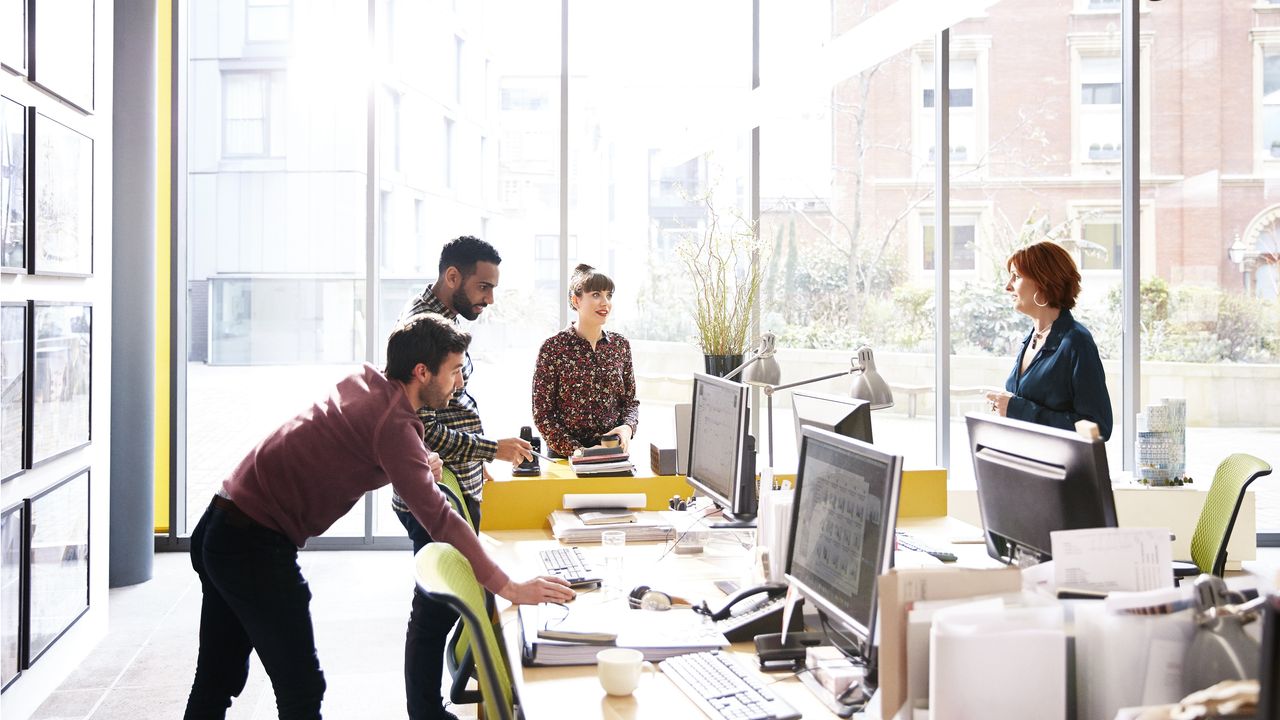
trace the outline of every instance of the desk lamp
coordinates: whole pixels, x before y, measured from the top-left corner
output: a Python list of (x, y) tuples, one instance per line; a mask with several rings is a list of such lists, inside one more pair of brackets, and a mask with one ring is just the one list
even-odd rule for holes
[(772, 333), (766, 332), (761, 335), (758, 346), (750, 352), (750, 357), (744, 362), (725, 376), (725, 379), (731, 379), (739, 373), (743, 373), (742, 382), (752, 385), (765, 386), (774, 385), (780, 382), (781, 376), (779, 364), (775, 358), (776, 350), (776, 336)]
[[(872, 410), (887, 408), (894, 405), (891, 389), (881, 375), (877, 372), (872, 349), (868, 346), (862, 346), (851, 360), (849, 369), (803, 380), (784, 384), (775, 384), (766, 380), (744, 379), (748, 384), (761, 385), (767, 398), (769, 469), (772, 473), (774, 462), (773, 395), (778, 391), (797, 387), (850, 374), (855, 375), (849, 394), (852, 397), (870, 402)], [(758, 359), (763, 363), (766, 358), (757, 356), (753, 358), (741, 367), (745, 367)], [(777, 368), (777, 362), (771, 356), (767, 358), (772, 364), (772, 368)], [(771, 349), (773, 344), (773, 336), (766, 333)], [(765, 344), (763, 336), (761, 346)]]

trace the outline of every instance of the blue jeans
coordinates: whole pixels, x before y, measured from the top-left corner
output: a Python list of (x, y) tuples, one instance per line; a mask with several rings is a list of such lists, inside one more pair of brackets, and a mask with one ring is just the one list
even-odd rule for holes
[[(459, 617), (450, 607), (430, 600), (415, 587), (406, 634), (404, 673), (409, 720), (436, 720), (449, 717), (444, 711), (440, 685), (444, 669), (444, 654), (449, 634)], [(411, 513), (396, 510), (396, 514), (412, 542), (415, 554), (433, 539)], [(464, 496), (464, 501), (474, 523), (479, 527), (480, 503), (469, 496)]]
[(201, 581), (203, 594), (196, 673), (184, 716), (185, 720), (223, 719), (234, 698), (243, 690), (248, 676), (250, 651), (255, 649), (273, 685), (280, 719), (318, 719), (326, 685), (317, 656), (309, 607), (311, 593), (297, 563), (297, 547), (282, 535), (247, 520), (243, 515), (210, 505), (191, 536), (191, 562)]

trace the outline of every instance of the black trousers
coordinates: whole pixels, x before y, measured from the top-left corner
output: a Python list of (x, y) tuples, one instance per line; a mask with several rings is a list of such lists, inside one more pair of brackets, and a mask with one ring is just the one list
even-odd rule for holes
[(317, 656), (309, 606), (312, 595), (297, 563), (297, 548), (287, 537), (254, 523), (232, 506), (229, 510), (211, 504), (191, 535), (191, 561), (201, 581), (203, 594), (196, 673), (184, 716), (188, 720), (223, 719), (232, 699), (242, 692), (248, 676), (250, 651), (255, 649), (274, 687), (280, 720), (318, 719), (326, 685)]

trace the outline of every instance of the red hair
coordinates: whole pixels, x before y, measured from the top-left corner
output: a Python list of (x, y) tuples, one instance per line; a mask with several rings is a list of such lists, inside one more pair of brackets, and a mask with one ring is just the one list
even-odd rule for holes
[(1035, 282), (1043, 291), (1043, 301), (1050, 306), (1068, 310), (1074, 307), (1081, 288), (1081, 276), (1071, 255), (1057, 243), (1045, 240), (1020, 248), (1007, 259), (1006, 268), (1012, 272), (1015, 266), (1019, 275)]

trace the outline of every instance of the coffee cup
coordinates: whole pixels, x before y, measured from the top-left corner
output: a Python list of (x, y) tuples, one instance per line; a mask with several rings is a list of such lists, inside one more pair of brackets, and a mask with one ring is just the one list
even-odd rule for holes
[(636, 688), (643, 670), (657, 674), (653, 664), (644, 660), (643, 654), (638, 650), (626, 648), (610, 648), (598, 652), (596, 656), (598, 676), (601, 686), (609, 695), (620, 696), (630, 695)]

